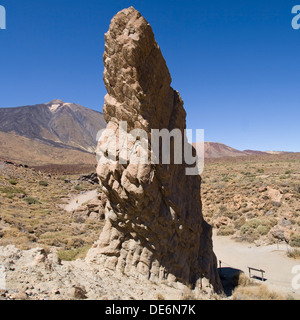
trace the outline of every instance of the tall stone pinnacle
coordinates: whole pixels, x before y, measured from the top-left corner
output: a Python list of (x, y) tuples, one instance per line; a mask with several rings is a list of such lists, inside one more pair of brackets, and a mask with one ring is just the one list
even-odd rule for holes
[[(186, 164), (120, 164), (117, 159), (114, 164), (99, 164), (97, 171), (100, 184), (108, 200), (105, 207), (106, 223), (98, 241), (88, 253), (87, 260), (91, 263), (97, 264), (127, 275), (159, 282), (164, 280), (189, 284), (201, 288), (210, 287), (217, 291), (222, 290), (217, 270), (217, 264), (212, 245), (212, 229), (203, 219), (200, 191), (201, 181), (200, 176), (187, 176), (185, 172)], [(171, 88), (171, 77), (164, 58), (156, 41), (151, 27), (138, 11), (131, 7), (121, 11), (112, 19), (109, 31), (105, 34), (104, 73), (104, 81), (107, 91), (105, 98), (104, 115), (108, 128), (117, 134), (120, 121), (126, 121), (129, 129), (144, 129), (150, 138), (152, 129), (178, 129), (183, 133), (186, 126), (186, 114), (180, 94)], [(99, 140), (98, 148), (102, 147), (103, 141)]]

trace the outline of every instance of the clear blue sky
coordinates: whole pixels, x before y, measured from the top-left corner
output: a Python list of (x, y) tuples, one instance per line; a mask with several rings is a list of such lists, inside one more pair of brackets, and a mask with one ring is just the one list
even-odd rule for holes
[(300, 65), (299, 61), (300, 47), (300, 30), (293, 30), (291, 26), (292, 15), (291, 10), (294, 5), (300, 4), (300, 0), (254, 0), (250, 1), (222, 0), (171, 0), (104, 1), (98, 0), (0, 0), (0, 5), (5, 6), (7, 13), (7, 30), (0, 30), (0, 107), (11, 107), (29, 104), (43, 103), (58, 98), (68, 102), (74, 102), (101, 111), (106, 91), (102, 79), (103, 68), (104, 34), (108, 29), (111, 18), (120, 10), (131, 5), (140, 11), (151, 24), (173, 78), (173, 87), (181, 93), (188, 114), (187, 123), (189, 129), (205, 129), (206, 141), (221, 142), (239, 149), (300, 151)]

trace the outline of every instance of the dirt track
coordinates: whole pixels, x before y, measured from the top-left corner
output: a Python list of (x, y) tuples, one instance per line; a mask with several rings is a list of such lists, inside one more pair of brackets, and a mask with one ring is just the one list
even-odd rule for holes
[(71, 212), (79, 207), (86, 202), (87, 202), (97, 197), (98, 192), (97, 190), (93, 190), (80, 195), (78, 195), (72, 198), (66, 206), (64, 207), (66, 211)]
[[(242, 271), (247, 275), (249, 274), (248, 267), (251, 267), (265, 270), (265, 278), (267, 279), (264, 283), (274, 289), (290, 294), (299, 299), (300, 297), (300, 289), (296, 290), (292, 289), (292, 279), (296, 276), (292, 272), (292, 268), (297, 265), (300, 265), (300, 259), (294, 259), (288, 258), (286, 254), (287, 250), (287, 245), (284, 244), (258, 247), (253, 244), (249, 244), (236, 242), (227, 237), (222, 237), (214, 235), (213, 239), (214, 249), (217, 259), (222, 261), (222, 267), (238, 269)], [(258, 272), (256, 276), (261, 276)]]

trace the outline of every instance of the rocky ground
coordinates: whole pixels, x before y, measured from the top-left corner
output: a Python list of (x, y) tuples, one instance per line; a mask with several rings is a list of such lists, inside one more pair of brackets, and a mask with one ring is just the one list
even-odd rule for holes
[(158, 284), (144, 279), (140, 279), (113, 272), (107, 269), (87, 264), (84, 260), (80, 259), (71, 262), (61, 261), (56, 254), (57, 249), (53, 248), (48, 251), (41, 248), (36, 248), (26, 251), (18, 249), (14, 246), (10, 246), (0, 247), (0, 263), (5, 270), (6, 280), (6, 289), (0, 290), (0, 299), (11, 300), (19, 299), (24, 300), (78, 300), (82, 299), (119, 300), (179, 300), (202, 299), (220, 299), (219, 296), (212, 294), (208, 283), (203, 283), (203, 293), (198, 290), (193, 290), (179, 283), (168, 284), (167, 282)]
[[(77, 194), (79, 198), (83, 192), (75, 189), (79, 183), (84, 190), (95, 190), (95, 186), (83, 178), (81, 182), (76, 176), (53, 176), (30, 169), (2, 162), (0, 168), (0, 190), (1, 214), (0, 229), (0, 265), (5, 268), (7, 289), (0, 291), (1, 299), (218, 299), (229, 299), (224, 296), (219, 296), (212, 294), (209, 287), (205, 288), (208, 294), (204, 294), (179, 284), (157, 284), (150, 282), (146, 285), (145, 281), (112, 272), (104, 268), (96, 268), (83, 260), (87, 251), (98, 237), (104, 222), (89, 221), (87, 214), (93, 206), (93, 201), (86, 203), (73, 212), (68, 212), (62, 209)], [(204, 216), (213, 224), (221, 242), (220, 235), (237, 240), (262, 246), (273, 243), (298, 245), (291, 241), (299, 236), (299, 202), (296, 179), (299, 173), (299, 160), (285, 156), (272, 156), (267, 160), (242, 158), (231, 161), (225, 159), (207, 161), (203, 178), (202, 194)], [(264, 295), (271, 300), (279, 296), (258, 287), (250, 287), (249, 291), (243, 287), (237, 292), (243, 292), (242, 298), (247, 298), (244, 292), (258, 291), (257, 295)], [(261, 235), (259, 225), (253, 223), (258, 219), (270, 228), (268, 233)], [(38, 204), (29, 204), (24, 199), (29, 196), (38, 200)], [(279, 239), (273, 230), (282, 230), (281, 234), (285, 238)], [(39, 185), (39, 181), (46, 181), (48, 186)], [(249, 230), (243, 225), (250, 226)], [(235, 297), (242, 296), (236, 293)], [(295, 245), (294, 250), (299, 250)]]
[(74, 176), (48, 174), (16, 164), (12, 164), (1, 161), (0, 164), (0, 245), (4, 246), (13, 244), (22, 249), (29, 249), (37, 246), (48, 247), (55, 247), (60, 249), (60, 255), (73, 256), (87, 251), (98, 237), (103, 224), (103, 218), (101, 219), (96, 215), (87, 216), (80, 219), (64, 210), (65, 204), (69, 202), (70, 198), (75, 197), (83, 192), (98, 188), (85, 177), (79, 179), (81, 175), (72, 175)]
[(239, 241), (243, 241), (259, 245), (270, 244), (280, 242), (287, 243), (296, 250), (300, 245), (300, 154), (289, 154), (285, 155), (277, 155), (233, 158), (210, 160), (206, 161), (202, 187), (203, 214), (208, 222), (216, 229), (218, 235), (229, 236)]

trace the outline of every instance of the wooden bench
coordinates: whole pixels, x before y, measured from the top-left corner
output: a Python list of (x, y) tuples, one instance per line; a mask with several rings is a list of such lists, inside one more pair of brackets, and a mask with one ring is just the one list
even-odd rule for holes
[(249, 271), (249, 277), (252, 278), (251, 271), (253, 271), (260, 272), (262, 276), (261, 278), (263, 282), (264, 281), (265, 281), (264, 275), (265, 271), (264, 270), (250, 267), (248, 267)]

